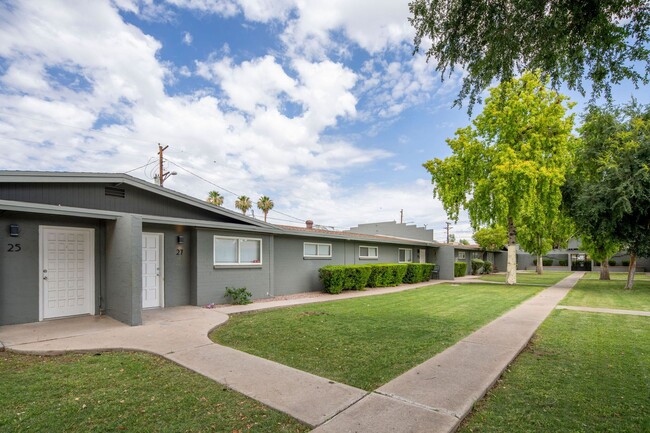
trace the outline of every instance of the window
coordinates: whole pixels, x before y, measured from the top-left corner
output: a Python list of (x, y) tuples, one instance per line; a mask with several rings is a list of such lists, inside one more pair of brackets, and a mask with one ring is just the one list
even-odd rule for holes
[(360, 246), (359, 249), (359, 258), (362, 259), (377, 259), (378, 257), (378, 247), (370, 246)]
[(457, 259), (462, 260), (464, 260), (466, 256), (465, 257), (465, 252), (463, 251), (461, 251), (457, 253)]
[(401, 263), (411, 263), (412, 261), (412, 249), (406, 249), (400, 248), (398, 252), (398, 262)]
[(330, 244), (309, 243), (305, 242), (303, 248), (303, 253), (304, 257), (309, 258), (332, 258), (332, 245)]
[(262, 259), (261, 252), (262, 250), (262, 239), (223, 237), (214, 236), (214, 265), (262, 265)]

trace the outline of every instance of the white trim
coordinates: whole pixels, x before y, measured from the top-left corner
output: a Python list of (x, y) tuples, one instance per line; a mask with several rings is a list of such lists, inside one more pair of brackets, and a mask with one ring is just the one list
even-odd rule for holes
[[(303, 242), (303, 257), (306, 258), (331, 258), (332, 256), (332, 244), (330, 243), (325, 243), (307, 242)], [(316, 255), (311, 255), (305, 254), (305, 246), (308, 245), (315, 245), (316, 247)], [(320, 252), (320, 248), (321, 246), (325, 246), (329, 247), (329, 254), (327, 255), (319, 254)]]
[[(413, 261), (413, 249), (411, 248), (398, 248), (398, 263), (412, 263)], [(401, 251), (410, 251), (410, 260), (406, 260), (406, 252), (405, 255), (405, 260), (403, 261), (400, 260), (400, 255)]]
[(43, 232), (47, 229), (87, 232), (89, 240), (88, 275), (89, 282), (88, 287), (86, 311), (84, 314), (95, 315), (96, 298), (95, 287), (95, 228), (87, 228), (60, 226), (55, 226), (39, 225), (39, 267), (38, 271), (39, 277), (39, 321), (44, 321), (44, 292), (43, 275), (44, 262), (43, 258), (44, 248), (44, 241)]
[[(152, 308), (165, 308), (164, 272), (164, 233), (154, 232), (142, 232), (142, 235), (157, 235), (159, 238), (159, 307), (149, 307)], [(141, 293), (143, 288), (141, 287)]]
[[(213, 266), (261, 266), (263, 263), (263, 242), (262, 238), (253, 238), (245, 237), (229, 236), (213, 235)], [(238, 262), (226, 263), (221, 262), (217, 263), (215, 255), (215, 243), (216, 239), (234, 239), (238, 240), (237, 245), (237, 258)], [(258, 241), (260, 246), (260, 253), (259, 262), (248, 263), (241, 263), (241, 250), (240, 245), (241, 241)]]
[[(359, 248), (359, 259), (364, 260), (375, 260), (379, 258), (379, 248), (378, 246), (374, 246), (360, 245)], [(376, 255), (374, 256), (369, 256), (371, 255), (366, 256), (362, 256), (361, 253), (361, 248), (367, 248), (369, 249), (368, 253), (370, 253), (370, 249), (375, 249), (376, 251)]]

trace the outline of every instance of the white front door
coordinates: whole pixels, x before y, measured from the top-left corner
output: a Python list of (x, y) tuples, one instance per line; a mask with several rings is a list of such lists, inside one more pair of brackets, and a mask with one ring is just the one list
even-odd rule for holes
[(41, 297), (40, 319), (45, 319), (85, 314), (94, 314), (94, 230), (62, 227), (50, 227), (40, 226)]
[(420, 249), (419, 252), (419, 263), (426, 263), (426, 249)]
[(142, 238), (142, 308), (163, 307), (162, 298), (163, 300), (162, 291), (163, 287), (162, 282), (162, 245), (163, 235), (155, 233), (143, 233)]

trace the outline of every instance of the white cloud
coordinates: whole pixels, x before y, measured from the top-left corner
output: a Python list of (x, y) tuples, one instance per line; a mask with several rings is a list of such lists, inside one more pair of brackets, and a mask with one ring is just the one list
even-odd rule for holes
[(187, 31), (183, 33), (182, 42), (186, 45), (191, 45), (193, 41), (193, 39), (192, 35), (188, 32)]

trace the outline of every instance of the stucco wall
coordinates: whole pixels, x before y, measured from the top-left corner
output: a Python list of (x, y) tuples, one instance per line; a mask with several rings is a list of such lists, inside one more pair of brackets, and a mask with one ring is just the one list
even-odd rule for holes
[[(94, 241), (95, 249), (95, 296), (94, 303), (96, 315), (99, 311), (99, 305), (100, 293), (103, 283), (102, 261), (103, 257), (100, 251), (103, 233), (103, 223), (87, 219), (79, 219), (67, 217), (45, 217), (33, 214), (5, 212), (0, 217), (0, 238), (2, 242), (2, 250), (0, 250), (0, 325), (34, 322), (39, 321), (39, 287), (42, 274), (39, 268), (39, 226), (44, 225), (49, 226), (91, 228), (95, 230), (95, 237)], [(9, 237), (8, 224), (20, 224), (20, 235), (16, 237)], [(16, 251), (15, 244), (20, 244), (20, 251)], [(13, 252), (9, 252), (10, 244), (14, 245)]]
[[(226, 287), (240, 288), (245, 286), (252, 294), (252, 298), (257, 299), (271, 296), (272, 278), (271, 265), (272, 261), (270, 244), (272, 236), (263, 234), (217, 230), (198, 229), (194, 232), (192, 248), (193, 254), (191, 261), (195, 275), (192, 279), (192, 290), (196, 293), (190, 295), (192, 302), (196, 305), (203, 305), (211, 303), (227, 303), (232, 301), (224, 296)], [(213, 243), (215, 235), (233, 237), (257, 238), (262, 239), (262, 265), (226, 266), (214, 266)]]

